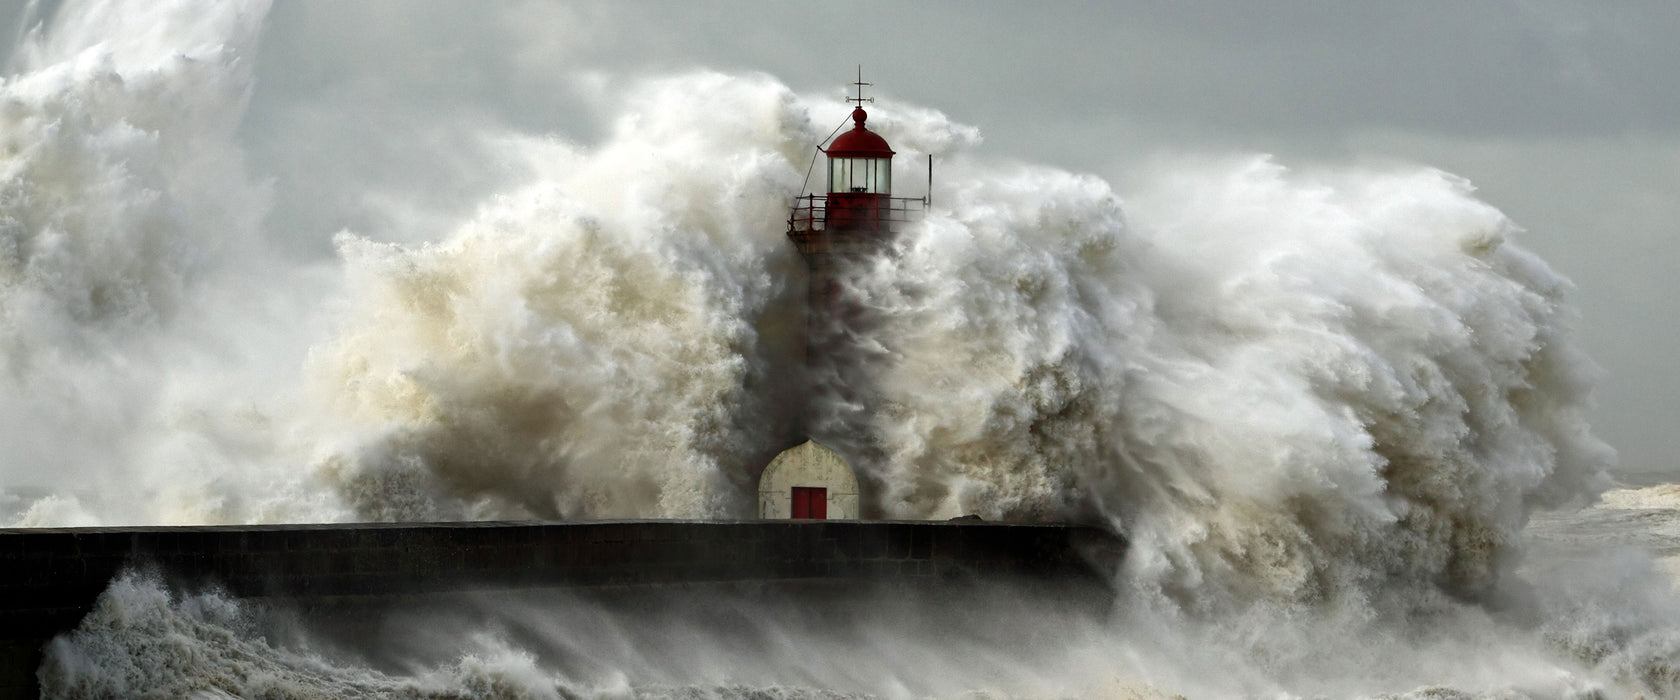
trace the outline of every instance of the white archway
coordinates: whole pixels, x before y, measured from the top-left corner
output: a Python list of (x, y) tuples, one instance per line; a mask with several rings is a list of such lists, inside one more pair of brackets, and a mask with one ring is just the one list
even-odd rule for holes
[(808, 441), (785, 451), (772, 460), (761, 477), (759, 485), (759, 517), (767, 519), (858, 519), (858, 484), (854, 471), (838, 453), (814, 441)]

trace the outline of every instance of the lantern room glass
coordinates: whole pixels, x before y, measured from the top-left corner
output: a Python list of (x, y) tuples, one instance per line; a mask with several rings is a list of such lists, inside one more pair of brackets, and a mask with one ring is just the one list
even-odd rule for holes
[(891, 158), (856, 158), (830, 157), (829, 186), (827, 190), (831, 193), (858, 193), (891, 194)]

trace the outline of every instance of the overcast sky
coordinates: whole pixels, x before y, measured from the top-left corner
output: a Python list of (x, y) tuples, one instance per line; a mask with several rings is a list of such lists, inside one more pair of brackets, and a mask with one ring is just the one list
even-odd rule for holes
[[(1680, 4), (1671, 0), (1589, 3), (1561, 0), (1162, 2), (1093, 3), (855, 2), (482, 3), (478, 2), (279, 2), (272, 11), (257, 61), (258, 84), (243, 133), (257, 176), (274, 178), (277, 201), (270, 225), (298, 258), (330, 255), (330, 235), (346, 227), (371, 235), (441, 226), (499, 183), (482, 168), (450, 167), (476, 158), (475, 146), (457, 142), (460, 124), (499, 124), (588, 144), (610, 118), (581, 93), (636, 76), (702, 68), (767, 73), (800, 92), (840, 94), (860, 62), (878, 97), (931, 107), (982, 130), (980, 154), (1098, 173), (1124, 191), (1153, 161), (1184, 156), (1271, 153), (1285, 166), (1414, 163), (1435, 166), (1471, 179), (1484, 197), (1528, 230), (1518, 239), (1576, 282), (1585, 346), (1604, 368), (1596, 427), (1621, 453), (1625, 471), (1680, 473), (1670, 456), (1679, 448), (1680, 369), (1676, 369), (1680, 196)], [(399, 222), (382, 202), (414, 200), (424, 192), (431, 209), (405, 209)]]

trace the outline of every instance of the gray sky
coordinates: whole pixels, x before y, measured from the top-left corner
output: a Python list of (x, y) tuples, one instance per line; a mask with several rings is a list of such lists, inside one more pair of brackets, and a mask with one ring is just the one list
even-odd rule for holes
[[(1098, 173), (1124, 191), (1143, 163), (1179, 154), (1273, 153), (1283, 165), (1421, 163), (1463, 175), (1529, 232), (1518, 239), (1576, 282), (1585, 346), (1605, 369), (1595, 427), (1620, 451), (1625, 471), (1680, 473), (1670, 456), (1680, 448), (1677, 345), (1680, 200), (1680, 4), (1667, 0), (1591, 3), (1555, 0), (1175, 2), (1138, 0), (1106, 3), (840, 2), (589, 3), (279, 2), (272, 12), (258, 60), (258, 85), (244, 132), (258, 177), (273, 177), (278, 201), (270, 225), (300, 259), (328, 255), (330, 234), (346, 227), (372, 235), (440, 226), (498, 184), (495, 173), (463, 166), (477, 157), (476, 145), (458, 142), (456, 125), (496, 123), (588, 143), (608, 118), (577, 97), (593, 77), (606, 82), (696, 68), (764, 72), (802, 92), (839, 94), (860, 62), (879, 96), (929, 106), (982, 130), (984, 154)], [(429, 201), (394, 221), (386, 201)]]

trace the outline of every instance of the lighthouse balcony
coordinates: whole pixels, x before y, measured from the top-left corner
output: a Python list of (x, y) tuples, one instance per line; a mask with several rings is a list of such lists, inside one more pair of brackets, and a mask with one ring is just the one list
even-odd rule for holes
[(922, 198), (899, 198), (875, 194), (834, 193), (827, 195), (804, 195), (794, 199), (788, 224), (788, 235), (804, 249), (806, 243), (816, 243), (815, 238), (832, 239), (831, 234), (855, 234), (857, 238), (884, 237), (896, 232), (904, 224), (920, 220), (926, 211), (927, 201)]

